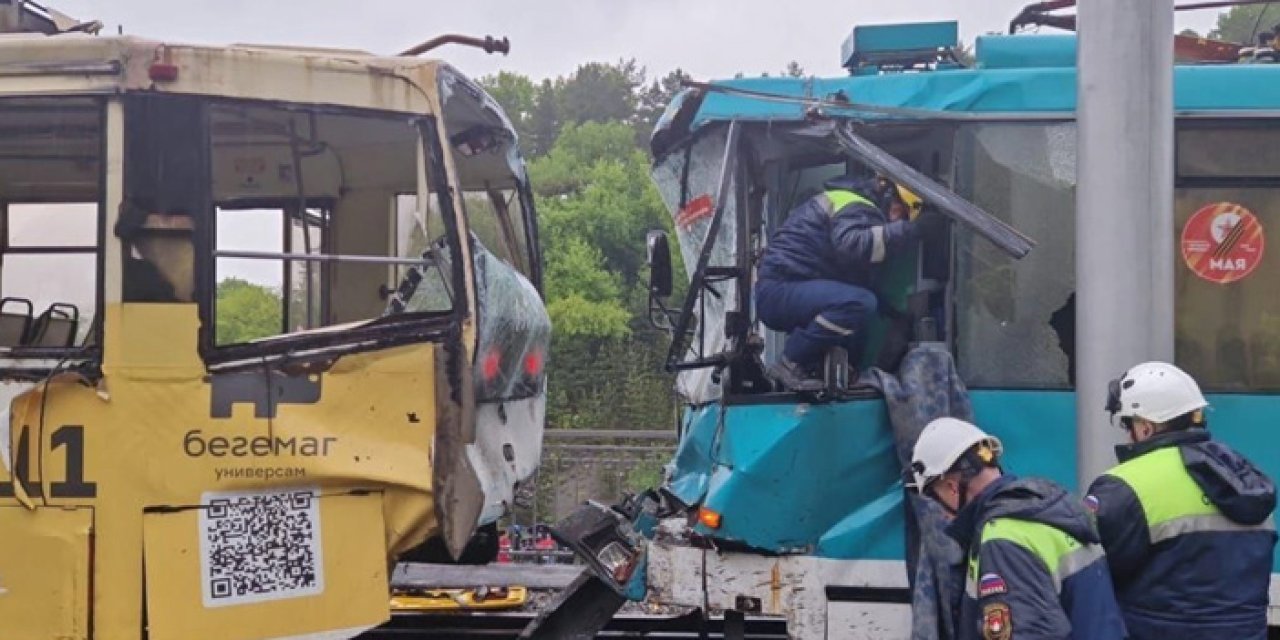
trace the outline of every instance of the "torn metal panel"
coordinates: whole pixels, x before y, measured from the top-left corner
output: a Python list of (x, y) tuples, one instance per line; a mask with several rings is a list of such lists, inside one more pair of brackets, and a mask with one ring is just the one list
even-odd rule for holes
[(3, 465), (3, 469), (7, 474), (13, 470), (10, 444), (12, 413), (12, 406), (15, 399), (34, 389), (37, 383), (5, 382), (0, 384), (0, 465)]
[(856, 159), (897, 183), (910, 189), (922, 197), (926, 203), (985, 238), (1015, 258), (1021, 258), (1031, 251), (1035, 244), (1031, 239), (1004, 222), (956, 195), (945, 187), (904, 163), (856, 133), (854, 123), (845, 123), (835, 127), (833, 133), (843, 149)]
[(855, 628), (832, 628), (830, 623), (844, 624), (844, 618), (831, 615), (833, 602), (829, 595), (833, 588), (856, 588), (871, 592), (893, 593), (907, 586), (901, 563), (892, 561), (847, 561), (795, 555), (772, 557), (740, 552), (722, 552), (659, 541), (648, 546), (648, 584), (651, 596), (662, 602), (712, 610), (739, 610), (742, 605), (758, 606), (760, 614), (786, 617), (788, 637), (794, 640), (821, 640), (840, 638), (902, 638), (910, 635), (910, 623), (906, 606), (899, 604), (873, 609), (862, 609)]
[[(814, 551), (848, 552), (861, 551), (871, 557), (895, 557), (902, 553), (902, 538), (892, 532), (901, 530), (901, 510), (884, 508), (884, 502), (901, 503), (900, 468), (893, 453), (893, 442), (883, 403), (876, 399), (820, 404), (795, 403), (782, 396), (777, 402), (704, 407), (691, 416), (689, 434), (673, 462), (670, 486), (685, 504), (702, 504), (723, 516), (720, 526), (713, 531), (698, 523), (696, 532), (778, 553)], [(818, 546), (831, 531), (852, 519), (861, 523), (854, 533), (829, 540), (829, 547)], [(832, 486), (843, 488), (831, 493)]]

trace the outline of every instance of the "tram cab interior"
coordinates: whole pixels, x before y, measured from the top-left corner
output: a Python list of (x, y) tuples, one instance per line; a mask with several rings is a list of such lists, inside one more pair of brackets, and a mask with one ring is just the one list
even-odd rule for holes
[[(878, 176), (896, 180), (843, 148), (833, 130), (845, 125), (831, 121), (820, 123), (743, 123), (730, 170), (733, 175), (716, 241), (706, 244), (707, 222), (681, 223), (678, 212), (676, 230), (684, 262), (693, 276), (704, 280), (690, 285), (690, 295), (698, 298), (683, 329), (684, 340), (676, 335), (668, 364), (691, 381), (699, 368), (729, 371), (722, 379), (726, 396), (769, 394), (781, 391), (763, 375), (768, 364), (778, 358), (786, 336), (756, 321), (751, 301), (756, 266), (770, 235), (795, 207), (822, 191), (825, 181), (845, 175)], [(978, 253), (987, 264), (1008, 265), (1019, 258), (954, 221), (943, 233), (928, 236), (882, 263), (875, 287), (880, 309), (868, 322), (857, 354), (828, 354), (827, 378), (841, 378), (840, 397), (872, 397), (875, 391), (851, 376), (874, 367), (893, 372), (911, 343), (921, 341), (955, 344), (955, 252)], [(956, 125), (946, 123), (894, 122), (849, 128), (860, 138), (894, 160), (916, 180), (926, 180), (959, 201), (966, 201), (965, 171), (956, 165), (958, 146), (965, 142)], [(679, 212), (695, 194), (714, 191), (728, 132), (703, 132), (683, 150), (672, 151), (655, 170), (656, 181), (673, 210)], [(1004, 218), (965, 202), (969, 213), (1020, 235)], [(668, 307), (664, 319), (677, 335), (678, 311)], [(702, 251), (708, 252), (705, 274), (692, 274)], [(664, 301), (655, 299), (655, 316), (663, 316)], [(724, 349), (724, 361), (714, 362), (715, 349)], [(728, 337), (718, 342), (717, 332)]]
[[(853, 375), (872, 366), (893, 372), (911, 342), (920, 340), (949, 341), (947, 302), (951, 276), (951, 235), (945, 233), (925, 238), (902, 253), (886, 257), (876, 288), (882, 307), (868, 322), (859, 353), (847, 354), (852, 370), (843, 375)], [(775, 158), (765, 163), (766, 189), (777, 194), (768, 198), (763, 221), (765, 230), (772, 230), (781, 225), (793, 208), (822, 191), (825, 181), (844, 175), (874, 175), (874, 171), (843, 154), (832, 154), (821, 145), (806, 145), (802, 142), (798, 145), (779, 145)], [(874, 129), (864, 132), (865, 138), (917, 171), (948, 188), (952, 188), (953, 134), (952, 128), (929, 125), (901, 125)], [(764, 337), (764, 360), (769, 363), (779, 356), (786, 335), (759, 325), (758, 329)], [(846, 386), (856, 385), (858, 380), (848, 380)]]

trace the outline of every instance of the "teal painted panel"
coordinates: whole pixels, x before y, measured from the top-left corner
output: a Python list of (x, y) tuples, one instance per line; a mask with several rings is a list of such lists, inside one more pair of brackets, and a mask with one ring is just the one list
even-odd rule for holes
[[(1076, 487), (1075, 459), (1076, 455), (1075, 394), (1070, 391), (971, 390), (970, 395), (976, 421), (980, 427), (1001, 439), (1005, 449), (1003, 464), (1006, 470), (1020, 476), (1033, 476), (1049, 478), (1074, 491)], [(1104, 412), (1099, 410), (1099, 419), (1106, 420)]]
[(915, 51), (934, 51), (945, 48), (954, 48), (958, 42), (958, 23), (954, 21), (856, 26), (842, 44), (841, 51), (842, 64), (847, 67), (869, 59), (875, 60), (878, 55)]
[[(796, 98), (829, 98), (839, 93), (855, 103), (950, 113), (1039, 113), (1060, 115), (1074, 112), (1077, 98), (1074, 58), (1075, 36), (1017, 36), (979, 38), (980, 69), (948, 69), (922, 73), (847, 76), (831, 78), (746, 78), (718, 81), (721, 86)], [(1280, 108), (1280, 65), (1180, 65), (1174, 69), (1174, 103), (1178, 112), (1231, 111), (1274, 111)], [(693, 130), (714, 122), (736, 119), (750, 121), (776, 120), (797, 121), (805, 118), (805, 105), (715, 92), (706, 95), (692, 124)], [(861, 117), (887, 117), (863, 112)], [(669, 109), (677, 108), (683, 99), (674, 101)], [(827, 107), (827, 111), (838, 115), (841, 110)]]
[[(704, 505), (722, 514), (722, 525), (715, 536), (774, 551), (813, 548), (828, 530), (861, 509), (883, 510), (882, 498), (900, 492), (897, 464), (883, 403), (877, 400), (816, 405), (789, 404), (731, 405), (714, 444), (680, 448), (672, 484), (690, 483), (689, 479), (708, 473)], [(698, 417), (697, 440), (710, 431), (704, 425), (716, 423), (717, 405)], [(709, 452), (709, 458), (698, 459), (692, 452)]]
[[(819, 556), (852, 559), (904, 559), (904, 526), (901, 483), (886, 412), (879, 400), (816, 405), (780, 404), (730, 406), (722, 426), (718, 404), (687, 412), (686, 435), (672, 464), (674, 472), (670, 487), (689, 504), (703, 503), (722, 514), (722, 527), (713, 535), (771, 551), (810, 549)], [(978, 425), (1001, 438), (1005, 446), (1004, 468), (1017, 475), (1048, 477), (1075, 491), (1075, 395), (1069, 391), (972, 390), (970, 395)], [(1271, 429), (1280, 413), (1280, 395), (1247, 395), (1211, 394), (1210, 428), (1219, 439), (1240, 450), (1274, 478), (1280, 478), (1280, 440)], [(1280, 560), (1272, 568), (1280, 572)], [(1107, 420), (1100, 409), (1098, 419)]]
[(1074, 67), (1076, 63), (1076, 37), (1072, 34), (1055, 34), (1051, 35), (992, 35), (980, 36), (976, 39), (975, 50), (976, 65), (982, 69), (1019, 68), (1021, 69), (1051, 67)]

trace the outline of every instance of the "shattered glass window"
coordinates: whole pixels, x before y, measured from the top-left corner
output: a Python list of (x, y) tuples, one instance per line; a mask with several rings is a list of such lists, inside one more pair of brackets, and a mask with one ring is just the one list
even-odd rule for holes
[(525, 275), (529, 272), (529, 248), (525, 231), (523, 206), (515, 188), (465, 191), (463, 199), (469, 223), (473, 232), (486, 249)]
[(474, 372), (478, 400), (507, 400), (531, 397), (542, 391), (545, 380), (545, 366), (551, 335), (551, 323), (540, 296), (530, 281), (514, 269), (509, 262), (497, 256), (478, 242), (476, 254), (478, 297), (480, 305), (479, 340), (477, 363)]
[(962, 127), (957, 140), (957, 193), (1033, 238), (1054, 239), (1039, 245), (1025, 258), (1017, 261), (971, 232), (959, 227), (956, 234), (957, 261), (955, 283), (956, 344), (958, 365), (966, 382), (973, 387), (1066, 388), (1073, 384), (1074, 368), (1067, 354), (1074, 354), (1074, 225), (1076, 140), (1074, 123), (1002, 123)]
[[(689, 151), (673, 151), (653, 169), (653, 177), (664, 203), (674, 219), (676, 233), (683, 261), (691, 279), (711, 225), (727, 141), (727, 128), (702, 134)], [(686, 359), (708, 357), (725, 349), (727, 345), (724, 328), (726, 310), (737, 305), (735, 281), (722, 281), (708, 284), (714, 295), (703, 294), (693, 308), (695, 319), (691, 325), (694, 329)], [(726, 192), (725, 210), (717, 236), (711, 250), (708, 266), (736, 266), (737, 205), (733, 180)], [(712, 400), (719, 396), (719, 388), (711, 382), (712, 369), (704, 368), (680, 373), (676, 388), (688, 400), (695, 403)]]

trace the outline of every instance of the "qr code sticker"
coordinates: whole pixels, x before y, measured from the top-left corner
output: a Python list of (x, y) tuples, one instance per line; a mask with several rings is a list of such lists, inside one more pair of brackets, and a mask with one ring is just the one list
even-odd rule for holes
[(304, 488), (285, 491), (208, 492), (203, 494), (199, 520), (201, 548), (201, 575), (204, 607), (220, 607), (315, 595), (323, 592), (324, 584), (318, 490)]

